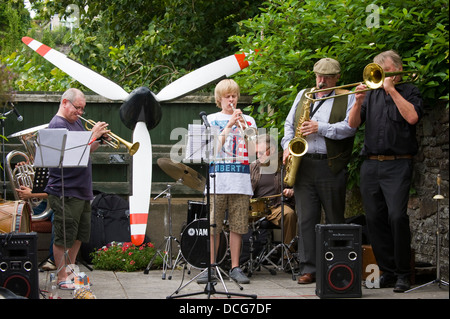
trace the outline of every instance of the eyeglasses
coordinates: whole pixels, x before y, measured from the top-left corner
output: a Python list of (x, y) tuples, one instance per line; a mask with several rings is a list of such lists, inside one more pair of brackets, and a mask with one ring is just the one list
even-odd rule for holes
[(82, 114), (82, 115), (85, 114), (84, 107), (79, 106), (75, 106), (72, 101), (71, 101), (67, 99), (68, 103), (69, 101), (70, 103), (77, 111), (78, 112)]

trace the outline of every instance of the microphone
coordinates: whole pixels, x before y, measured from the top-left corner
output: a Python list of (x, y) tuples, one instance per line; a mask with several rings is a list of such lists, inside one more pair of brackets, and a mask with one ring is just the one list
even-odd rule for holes
[(20, 122), (23, 121), (23, 116), (21, 116), (17, 109), (15, 107), (13, 103), (11, 103), (12, 107), (12, 111), (14, 112), (16, 116), (18, 121)]
[(207, 119), (207, 115), (205, 111), (201, 111), (199, 114), (200, 117), (204, 123), (207, 128), (210, 128), (210, 125)]

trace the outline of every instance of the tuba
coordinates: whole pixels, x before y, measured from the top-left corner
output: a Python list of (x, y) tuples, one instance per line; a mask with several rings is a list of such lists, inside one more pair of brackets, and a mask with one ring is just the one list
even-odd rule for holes
[[(33, 166), (36, 149), (36, 137), (39, 130), (48, 127), (48, 123), (35, 127), (9, 135), (8, 138), (17, 137), (25, 147), (26, 153), (16, 150), (9, 152), (6, 157), (6, 168), (11, 184), (15, 199), (16, 200), (20, 200), (19, 196), (16, 189), (22, 186), (33, 188), (33, 185), (35, 177), (35, 170)], [(40, 214), (36, 215), (32, 215), (32, 220), (35, 221), (48, 219), (51, 211), (48, 205), (45, 210)], [(34, 198), (27, 201), (32, 209), (40, 205), (43, 199)], [(23, 158), (21, 159), (26, 163), (22, 165), (18, 165), (13, 169), (11, 164), (16, 157)]]
[(294, 185), (297, 172), (300, 165), (301, 159), (303, 155), (307, 153), (308, 147), (308, 142), (304, 139), (300, 129), (303, 123), (310, 120), (310, 100), (307, 98), (305, 98), (303, 104), (303, 112), (298, 121), (296, 129), (294, 138), (289, 142), (288, 148), (290, 153), (286, 159), (284, 183), (290, 187)]

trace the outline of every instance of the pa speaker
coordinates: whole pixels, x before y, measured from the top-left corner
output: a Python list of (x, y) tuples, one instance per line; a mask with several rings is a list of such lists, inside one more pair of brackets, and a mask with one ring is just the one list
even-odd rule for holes
[(322, 298), (348, 298), (361, 297), (361, 284), (362, 250), (361, 246), (362, 228), (360, 225), (350, 224), (336, 224), (324, 225), (318, 224), (315, 229), (316, 233), (316, 295)]
[(39, 299), (39, 293), (38, 269), (37, 258), (37, 233), (14, 233), (0, 234), (0, 286), (19, 296), (25, 297), (31, 299)]

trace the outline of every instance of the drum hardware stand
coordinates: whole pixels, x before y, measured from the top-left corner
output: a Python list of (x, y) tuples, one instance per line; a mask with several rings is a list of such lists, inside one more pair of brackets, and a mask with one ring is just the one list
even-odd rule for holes
[(437, 210), (436, 219), (437, 217), (436, 226), (436, 246), (435, 250), (436, 254), (436, 279), (432, 280), (432, 281), (417, 287), (413, 288), (409, 290), (405, 291), (405, 293), (424, 287), (428, 286), (432, 284), (437, 284), (440, 289), (441, 285), (448, 286), (448, 282), (441, 279), (440, 262), (440, 228), (439, 230), (440, 224), (440, 219), (439, 202), (445, 198), (440, 194), (440, 189), (441, 177), (438, 173), (437, 178), (438, 194), (433, 197), (433, 199), (437, 200)]
[[(281, 222), (280, 220), (281, 228), (281, 243), (272, 248), (258, 263), (256, 268), (261, 265), (265, 268), (269, 269), (262, 264), (263, 262), (267, 261), (275, 267), (275, 269), (281, 270), (285, 270), (285, 263), (284, 258), (286, 255), (287, 262), (292, 274), (292, 279), (295, 280), (296, 278), (294, 272), (294, 268), (291, 262), (292, 257), (289, 256), (289, 246), (284, 243), (284, 238), (285, 234), (284, 229), (284, 212), (285, 198), (283, 193), (284, 189), (283, 185), (284, 167), (285, 166), (281, 166), (280, 176), (281, 180)], [(281, 265), (279, 266), (271, 261), (269, 257), (281, 247)], [(269, 270), (270, 273), (273, 274), (273, 272)]]
[[(162, 279), (165, 280), (166, 278), (166, 272), (168, 268), (172, 268), (172, 273), (179, 260), (178, 256), (174, 264), (172, 258), (172, 241), (175, 240), (179, 244), (178, 240), (172, 235), (172, 225), (171, 202), (171, 189), (172, 187), (182, 183), (182, 178), (179, 178), (174, 185), (167, 185), (166, 189), (154, 198), (154, 201), (161, 196), (166, 193), (166, 197), (168, 201), (169, 234), (165, 238), (145, 269), (143, 274), (148, 274), (151, 267), (157, 255), (159, 255), (163, 260), (163, 268)], [(164, 245), (164, 256), (161, 252), (161, 249)], [(170, 274), (168, 278), (169, 280), (173, 277)], [(177, 255), (180, 256), (180, 254)]]
[[(248, 297), (256, 299), (257, 295), (248, 295), (228, 292), (221, 273), (227, 274), (219, 267), (217, 263), (211, 264), (211, 249), (210, 234), (207, 238), (206, 246), (207, 258), (207, 267), (183, 286), (178, 289), (171, 295), (166, 298), (169, 299), (193, 296), (203, 294), (207, 294), (208, 300), (212, 294), (221, 294), (226, 295), (229, 299), (232, 296)], [(214, 179), (216, 178), (214, 163), (211, 162), (210, 157), (210, 153), (208, 145), (211, 140), (211, 132), (209, 123), (204, 119), (204, 123), (206, 127), (206, 141), (205, 158), (208, 165), (206, 166), (208, 171), (206, 182), (206, 193), (207, 203), (206, 207), (207, 211), (207, 217), (208, 225), (210, 225), (208, 234), (213, 227), (214, 231), (213, 242), (214, 244), (214, 260), (216, 261), (216, 225), (211, 224), (210, 211), (210, 177)], [(204, 291), (174, 296), (174, 294), (178, 294), (180, 290), (181, 290), (192, 282), (198, 277), (206, 271), (208, 275), (208, 279)], [(215, 287), (216, 283), (211, 280), (212, 268), (214, 268), (216, 273), (225, 290), (224, 292), (216, 291)], [(237, 282), (233, 280), (241, 290), (243, 289)], [(214, 190), (214, 203), (216, 199), (216, 191)], [(214, 217), (215, 213), (216, 205), (214, 205)], [(217, 183), (214, 182), (214, 189)], [(199, 114), (202, 115), (203, 111)]]
[(250, 256), (249, 260), (244, 263), (248, 265), (248, 277), (252, 276), (254, 270), (259, 269), (260, 269), (261, 266), (265, 268), (273, 275), (276, 273), (271, 269), (267, 268), (266, 266), (261, 264), (260, 261), (264, 256), (264, 252), (267, 247), (268, 243), (265, 244), (263, 249), (261, 251), (256, 257), (257, 258), (253, 258), (254, 250), (255, 252), (254, 245), (254, 240), (256, 231), (259, 226), (259, 225), (265, 218), (264, 216), (257, 221), (252, 221), (252, 234), (249, 238), (250, 247), (249, 250), (249, 256)]

